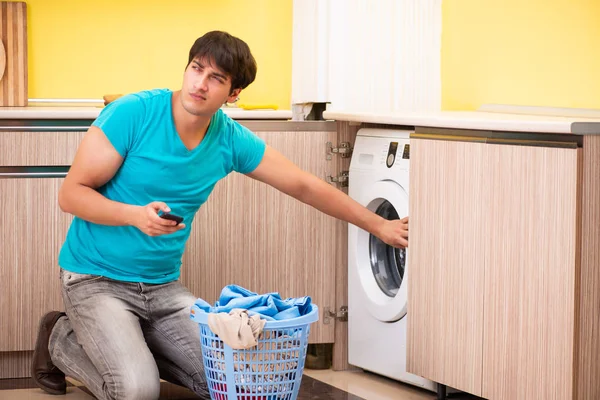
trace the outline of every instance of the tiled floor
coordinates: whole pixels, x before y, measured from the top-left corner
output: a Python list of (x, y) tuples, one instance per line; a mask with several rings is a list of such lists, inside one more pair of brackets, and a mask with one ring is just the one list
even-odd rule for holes
[[(305, 376), (309, 376), (325, 384), (331, 385), (346, 392), (367, 400), (433, 400), (437, 399), (437, 395), (432, 392), (396, 381), (377, 375), (360, 370), (344, 371), (337, 372), (330, 370), (305, 370)], [(462, 393), (453, 393), (447, 398), (453, 400), (483, 400), (477, 397)]]
[[(305, 370), (301, 389), (298, 400), (391, 400), (436, 400), (436, 394), (422, 390), (372, 374), (359, 371), (350, 371), (336, 372), (329, 370)], [(49, 395), (36, 388), (31, 379), (14, 379), (10, 380), (0, 380), (0, 400), (59, 400), (64, 398), (68, 400), (90, 400), (94, 399), (90, 392), (78, 382), (71, 380), (65, 396), (55, 396)], [(185, 400), (198, 399), (194, 394), (183, 388), (165, 382), (161, 383), (161, 400)], [(477, 399), (470, 396), (454, 396), (453, 399)]]

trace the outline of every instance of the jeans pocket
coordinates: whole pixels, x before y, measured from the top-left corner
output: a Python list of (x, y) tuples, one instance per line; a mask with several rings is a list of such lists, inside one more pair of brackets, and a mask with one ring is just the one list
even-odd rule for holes
[(89, 274), (81, 274), (68, 271), (63, 271), (62, 276), (62, 283), (64, 288), (68, 290), (77, 287), (96, 282), (105, 279), (101, 276)]

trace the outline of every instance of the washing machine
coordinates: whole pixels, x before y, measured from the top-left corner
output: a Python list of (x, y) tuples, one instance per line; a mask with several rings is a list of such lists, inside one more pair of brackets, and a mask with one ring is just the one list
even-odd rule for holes
[[(408, 251), (391, 247), (369, 233), (350, 224), (348, 234), (348, 266), (349, 270), (348, 293), (349, 363), (362, 369), (436, 392), (437, 387), (435, 383), (406, 371), (406, 355), (407, 321), (410, 317), (407, 313), (407, 276), (410, 272), (407, 268)], [(378, 129), (360, 129), (357, 134), (349, 171), (349, 195), (365, 207), (387, 219), (399, 219), (408, 215), (409, 165), (410, 152), (409, 137), (411, 131)]]

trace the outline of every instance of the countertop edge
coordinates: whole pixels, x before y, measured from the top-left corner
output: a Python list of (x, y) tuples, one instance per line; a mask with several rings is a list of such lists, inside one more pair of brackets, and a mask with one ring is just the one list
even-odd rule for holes
[(408, 126), (419, 127), (417, 126), (461, 129), (507, 131), (535, 133), (555, 133), (581, 135), (593, 135), (600, 134), (600, 119), (593, 119), (566, 117), (556, 117), (532, 116), (512, 114), (502, 114), (496, 113), (492, 114), (475, 111), (469, 112), (455, 112), (449, 111), (437, 113), (419, 114), (406, 114), (398, 115), (382, 113), (360, 113), (325, 111), (322, 115), (328, 120)]
[[(15, 109), (3, 108), (0, 109), (0, 120), (7, 119), (61, 119), (84, 120), (92, 120), (97, 118), (103, 108), (99, 107), (83, 107), (79, 108), (75, 107), (70, 108), (50, 107), (32, 107), (28, 108), (24, 107)], [(277, 120), (287, 120), (292, 118), (292, 114), (291, 110), (251, 110), (223, 109), (224, 113), (233, 119), (246, 120), (264, 120), (268, 119)]]

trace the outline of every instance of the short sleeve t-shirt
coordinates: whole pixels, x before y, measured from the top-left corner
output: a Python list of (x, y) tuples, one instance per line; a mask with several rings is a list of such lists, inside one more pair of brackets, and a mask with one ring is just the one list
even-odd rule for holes
[(187, 227), (172, 234), (152, 237), (131, 226), (106, 226), (74, 218), (59, 256), (59, 265), (66, 270), (78, 273), (100, 275), (116, 280), (151, 283), (164, 283), (179, 279), (181, 260), (195, 214), (208, 197), (217, 182), (233, 171), (244, 174), (252, 172), (261, 162), (266, 146), (263, 140), (219, 110), (213, 116), (205, 136), (198, 146), (191, 150), (187, 149), (177, 133), (172, 115), (172, 90), (160, 89), (131, 94), (120, 98), (105, 107), (93, 124), (101, 129), (124, 161), (112, 179), (97, 190), (108, 199), (128, 204), (143, 206), (154, 201), (166, 202), (173, 213), (183, 217)]

